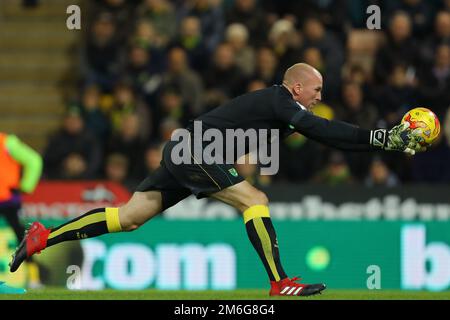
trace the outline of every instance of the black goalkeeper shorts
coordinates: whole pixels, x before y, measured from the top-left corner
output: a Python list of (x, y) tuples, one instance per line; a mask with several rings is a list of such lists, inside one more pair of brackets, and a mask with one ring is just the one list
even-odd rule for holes
[(140, 183), (136, 190), (137, 192), (153, 191), (160, 191), (162, 194), (163, 210), (167, 209), (192, 194), (194, 194), (198, 199), (210, 196), (212, 194), (243, 181), (243, 177), (239, 175), (232, 164), (211, 164), (199, 163), (193, 159), (191, 163), (173, 164), (171, 157), (172, 148), (179, 142), (173, 141), (168, 141), (163, 150), (163, 155), (160, 167)]

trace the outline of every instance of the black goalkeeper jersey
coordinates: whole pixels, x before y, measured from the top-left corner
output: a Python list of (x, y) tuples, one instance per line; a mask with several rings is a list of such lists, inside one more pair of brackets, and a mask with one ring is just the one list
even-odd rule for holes
[[(370, 130), (365, 130), (341, 121), (329, 120), (319, 117), (304, 109), (293, 99), (291, 94), (284, 86), (275, 85), (270, 87), (241, 95), (198, 117), (194, 121), (201, 121), (203, 129), (216, 128), (223, 132), (227, 129), (256, 129), (278, 129), (280, 137), (284, 137), (296, 131), (312, 139), (336, 148), (349, 151), (367, 151), (372, 149), (370, 142)], [(188, 128), (192, 130), (192, 123)]]

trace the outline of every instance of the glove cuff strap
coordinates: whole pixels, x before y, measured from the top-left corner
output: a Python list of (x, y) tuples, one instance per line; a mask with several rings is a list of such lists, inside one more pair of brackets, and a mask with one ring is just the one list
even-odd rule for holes
[(387, 141), (387, 130), (385, 129), (377, 129), (375, 130), (371, 130), (370, 133), (370, 145), (371, 145), (378, 148), (383, 148), (385, 145)]

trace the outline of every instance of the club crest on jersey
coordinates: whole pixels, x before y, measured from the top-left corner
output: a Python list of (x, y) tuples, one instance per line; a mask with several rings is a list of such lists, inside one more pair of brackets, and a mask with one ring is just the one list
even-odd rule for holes
[(237, 177), (238, 175), (238, 173), (235, 168), (232, 168), (228, 170), (229, 172), (232, 176)]

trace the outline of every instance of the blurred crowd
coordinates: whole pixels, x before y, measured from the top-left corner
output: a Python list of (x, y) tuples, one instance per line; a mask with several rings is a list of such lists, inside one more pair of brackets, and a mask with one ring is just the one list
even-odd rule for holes
[[(398, 123), (406, 111), (416, 106), (424, 106), (433, 110), (441, 120), (442, 134), (429, 151), (411, 158), (397, 153), (345, 153), (325, 147), (298, 134), (289, 136), (280, 146), (280, 173), (276, 176), (259, 176), (257, 166), (249, 164), (238, 165), (237, 169), (248, 179), (261, 187), (277, 182), (343, 184), (356, 183), (371, 186), (393, 186), (413, 182), (442, 183), (450, 181), (450, 0), (394, 0), (390, 1), (350, 0), (295, 1), (285, 0), (91, 0), (83, 11), (84, 36), (79, 48), (78, 95), (70, 99), (61, 129), (50, 138), (44, 157), (46, 177), (52, 179), (71, 179), (102, 178), (120, 182), (132, 190), (140, 180), (159, 166), (163, 144), (175, 129), (186, 125), (189, 120), (240, 94), (280, 83), (285, 69), (294, 63), (305, 62), (317, 68), (324, 76), (323, 101), (313, 110), (318, 116), (346, 121), (367, 129), (378, 127), (389, 128)], [(381, 9), (381, 31), (366, 30), (367, 6), (377, 4)], [(373, 51), (363, 54), (364, 60), (357, 59), (356, 48), (373, 46)], [(375, 33), (378, 38), (375, 46), (372, 37)], [(355, 40), (354, 34), (363, 35)]]

